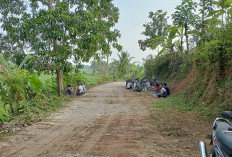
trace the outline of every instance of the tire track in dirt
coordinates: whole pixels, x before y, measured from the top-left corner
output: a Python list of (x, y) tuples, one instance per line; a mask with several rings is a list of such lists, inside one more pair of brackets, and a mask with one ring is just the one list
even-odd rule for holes
[(108, 128), (110, 123), (112, 122), (113, 118), (113, 116), (109, 116), (108, 118), (104, 118), (104, 120), (107, 122), (102, 126), (100, 126), (102, 127), (94, 131), (95, 132), (91, 135), (93, 136), (88, 137), (90, 138), (82, 144), (79, 150), (82, 153), (78, 155), (84, 155), (89, 153), (99, 141), (106, 132), (107, 128)]

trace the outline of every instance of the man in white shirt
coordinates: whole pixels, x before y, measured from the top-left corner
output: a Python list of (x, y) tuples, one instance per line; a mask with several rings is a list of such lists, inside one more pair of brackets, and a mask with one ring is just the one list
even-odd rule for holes
[(160, 94), (157, 94), (157, 97), (160, 98), (161, 97), (166, 98), (167, 97), (167, 93), (166, 89), (165, 89), (163, 84), (161, 84), (161, 87)]
[(78, 87), (76, 91), (76, 95), (80, 96), (81, 95), (83, 94), (83, 88), (81, 84), (82, 83), (78, 83)]

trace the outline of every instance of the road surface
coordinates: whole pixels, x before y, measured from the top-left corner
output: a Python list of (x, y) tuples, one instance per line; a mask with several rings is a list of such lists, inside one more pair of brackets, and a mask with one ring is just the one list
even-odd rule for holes
[(199, 156), (198, 145), (198, 141), (205, 138), (206, 132), (211, 130), (208, 123), (200, 122), (192, 113), (182, 112), (166, 109), (159, 109), (154, 107), (155, 101), (161, 101), (156, 99), (147, 92), (139, 93), (125, 89), (125, 83), (116, 82), (102, 85), (92, 88), (85, 95), (78, 97), (73, 101), (68, 103), (68, 107), (60, 110), (48, 117), (44, 120), (27, 127), (23, 130), (14, 135), (5, 137), (0, 140), (0, 157), (78, 157), (166, 157), (177, 156), (175, 157)]

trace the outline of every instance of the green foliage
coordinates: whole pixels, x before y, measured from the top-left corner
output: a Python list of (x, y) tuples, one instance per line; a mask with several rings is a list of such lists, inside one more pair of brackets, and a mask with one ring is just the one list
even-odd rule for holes
[(188, 72), (191, 68), (193, 64), (193, 57), (191, 53), (187, 55), (179, 52), (174, 52), (176, 53), (170, 54), (168, 53), (161, 56), (156, 56), (155, 58), (149, 55), (145, 61), (144, 67), (145, 69), (145, 74), (148, 78), (152, 78), (155, 74), (159, 79), (160, 80), (168, 82), (174, 82), (175, 80), (179, 80), (184, 78), (187, 74)]
[(197, 3), (192, 1), (193, 0), (182, 0), (182, 3), (176, 7), (176, 11), (175, 12), (172, 16), (173, 20), (174, 20), (173, 23), (178, 26), (182, 26), (185, 27), (185, 25), (189, 26), (194, 24), (196, 21), (197, 17), (198, 16), (194, 14), (196, 10), (197, 6)]
[(141, 78), (140, 79), (144, 78), (145, 75), (144, 70), (144, 66), (138, 65), (135, 64), (135, 62), (131, 64), (131, 67), (127, 72), (125, 76), (125, 80), (126, 79)]
[[(196, 78), (190, 86), (180, 95), (169, 98), (164, 102), (156, 104), (159, 107), (164, 107), (191, 110), (197, 110), (198, 112), (207, 116), (215, 116), (223, 110), (232, 110), (232, 99), (231, 95), (232, 91), (232, 86), (231, 82), (232, 78), (231, 72), (232, 68), (232, 54), (231, 56), (232, 48), (232, 26), (231, 22), (232, 18), (231, 12), (232, 8), (232, 0), (219, 0), (215, 1), (211, 0), (200, 0), (199, 7), (200, 5), (201, 21), (195, 13), (198, 4), (190, 0), (182, 0), (182, 3), (176, 7), (176, 11), (172, 16), (174, 25), (179, 27), (172, 27), (168, 35), (164, 37), (162, 35), (152, 39), (160, 42), (153, 44), (153, 48), (161, 45), (162, 49), (157, 57), (149, 56), (145, 61), (145, 72), (147, 76), (151, 77), (155, 74), (160, 80), (173, 82), (184, 78), (194, 63), (196, 66)], [(186, 52), (189, 52), (189, 42), (192, 42), (194, 50), (191, 50), (190, 53), (184, 54), (183, 51), (183, 38), (184, 34), (186, 38)]]
[(32, 55), (27, 55), (22, 61), (18, 67), (20, 69), (24, 66), (27, 61), (33, 57)]
[(169, 97), (165, 99), (162, 101), (157, 102), (153, 105), (157, 108), (160, 108), (175, 109), (182, 111), (188, 111), (193, 110), (193, 107), (188, 103), (186, 103), (184, 102), (185, 98), (184, 100), (184, 95), (182, 94), (177, 96), (171, 97)]
[(3, 55), (1, 53), (0, 56), (0, 65), (7, 67), (8, 65), (8, 64)]
[(134, 57), (130, 57), (129, 53), (125, 51), (121, 51), (120, 54), (118, 54), (119, 59), (118, 60), (114, 59), (113, 62), (109, 63), (109, 65), (104, 61), (99, 59), (97, 60), (93, 60), (91, 63), (91, 68), (93, 71), (93, 75), (97, 75), (111, 77), (115, 76), (120, 78), (121, 79), (125, 77), (131, 77), (131, 75), (135, 75), (134, 72), (135, 72), (140, 75), (142, 74), (137, 72), (139, 70), (137, 69), (133, 71), (132, 68), (132, 64), (130, 63), (131, 61)]
[(10, 116), (8, 112), (9, 108), (9, 106), (5, 106), (4, 108), (4, 105), (1, 101), (0, 108), (0, 123), (2, 123), (6, 121), (10, 118)]
[(168, 32), (168, 28), (170, 27), (167, 22), (168, 18), (167, 16), (167, 12), (163, 12), (162, 10), (158, 10), (154, 13), (155, 12), (149, 12), (149, 17), (151, 20), (151, 22), (149, 22), (143, 25), (145, 27), (145, 31), (141, 33), (147, 37), (147, 39), (143, 41), (141, 40), (139, 40), (139, 45), (141, 50), (146, 50), (146, 48), (150, 48), (154, 49), (155, 47), (153, 46), (154, 44), (157, 45), (161, 44), (162, 40), (159, 39), (164, 38), (167, 36)]
[(107, 73), (107, 69), (108, 71), (107, 67), (108, 65), (106, 64), (108, 63), (102, 60), (93, 60), (91, 63), (91, 69), (93, 69), (93, 75), (97, 74), (98, 75), (106, 75)]
[(43, 85), (42, 84), (41, 80), (36, 76), (34, 75), (32, 75), (29, 80), (30, 84), (31, 84), (34, 91), (34, 92), (38, 94), (41, 90)]
[(50, 78), (46, 78), (46, 81), (41, 81), (39, 77), (35, 74), (30, 74), (28, 71), (16, 68), (13, 66), (4, 67), (2, 65), (0, 68), (0, 123), (14, 120), (14, 117), (17, 117), (18, 115), (22, 115), (23, 119), (27, 124), (38, 119), (42, 116), (38, 113), (46, 113), (46, 112), (63, 106), (61, 104), (62, 97), (59, 98), (53, 95), (57, 92), (52, 90), (52, 86), (56, 88), (56, 83)]
[(77, 83), (79, 82), (83, 82), (87, 83), (88, 81), (86, 77), (81, 73), (77, 73), (72, 72), (68, 73), (65, 73), (63, 79), (64, 79), (63, 82), (63, 86), (66, 87), (67, 85), (68, 84), (69, 84), (73, 87), (77, 87)]
[(118, 54), (119, 60), (117, 66), (118, 71), (119, 73), (119, 77), (122, 78), (125, 74), (129, 72), (130, 65), (130, 61), (135, 57), (130, 57), (129, 53), (125, 51), (121, 51), (121, 54)]
[[(119, 16), (119, 12), (118, 8), (114, 6), (112, 0), (105, 1), (101, 0), (85, 1), (87, 0), (70, 1), (66, 0), (62, 1), (51, 1), (47, 2), (30, 0), (26, 1), (16, 0), (9, 3), (5, 1), (1, 3), (1, 9), (0, 16), (2, 17), (0, 27), (4, 32), (0, 34), (0, 51), (12, 62), (20, 66), (19, 68), (41, 71), (49, 70), (58, 74), (57, 76), (58, 96), (62, 90), (62, 72), (69, 72), (71, 68), (70, 58), (73, 58), (76, 63), (83, 61), (87, 62), (93, 57), (99, 58), (99, 56), (109, 55), (111, 46), (119, 50), (122, 48), (117, 42), (117, 38), (121, 35), (118, 30), (113, 28), (118, 21)], [(33, 55), (33, 59), (27, 64), (25, 64), (30, 57), (26, 53), (29, 49)]]

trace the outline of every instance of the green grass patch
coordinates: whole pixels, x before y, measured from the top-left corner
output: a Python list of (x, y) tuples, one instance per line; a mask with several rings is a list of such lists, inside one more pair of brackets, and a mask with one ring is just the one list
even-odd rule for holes
[(159, 108), (172, 109), (176, 109), (182, 111), (189, 111), (193, 109), (193, 105), (192, 107), (191, 105), (184, 102), (184, 98), (183, 95), (179, 95), (177, 96), (173, 96), (163, 99), (161, 99), (158, 103), (157, 101), (154, 105), (153, 103), (154, 107)]
[(84, 75), (84, 77), (88, 80), (87, 83), (89, 85), (94, 85), (98, 84), (98, 76), (88, 75)]
[(200, 101), (197, 103), (190, 100), (187, 100), (184, 96), (184, 94), (179, 94), (181, 95), (177, 95), (169, 97), (165, 99), (159, 99), (161, 100), (157, 102), (152, 105), (156, 108), (169, 109), (173, 109), (181, 111), (192, 111), (196, 113), (198, 115), (202, 117), (202, 116), (209, 120), (209, 121), (215, 119), (215, 117), (221, 116), (220, 114), (223, 109), (225, 105), (226, 104), (216, 104), (218, 103), (209, 104), (204, 102), (200, 102)]

